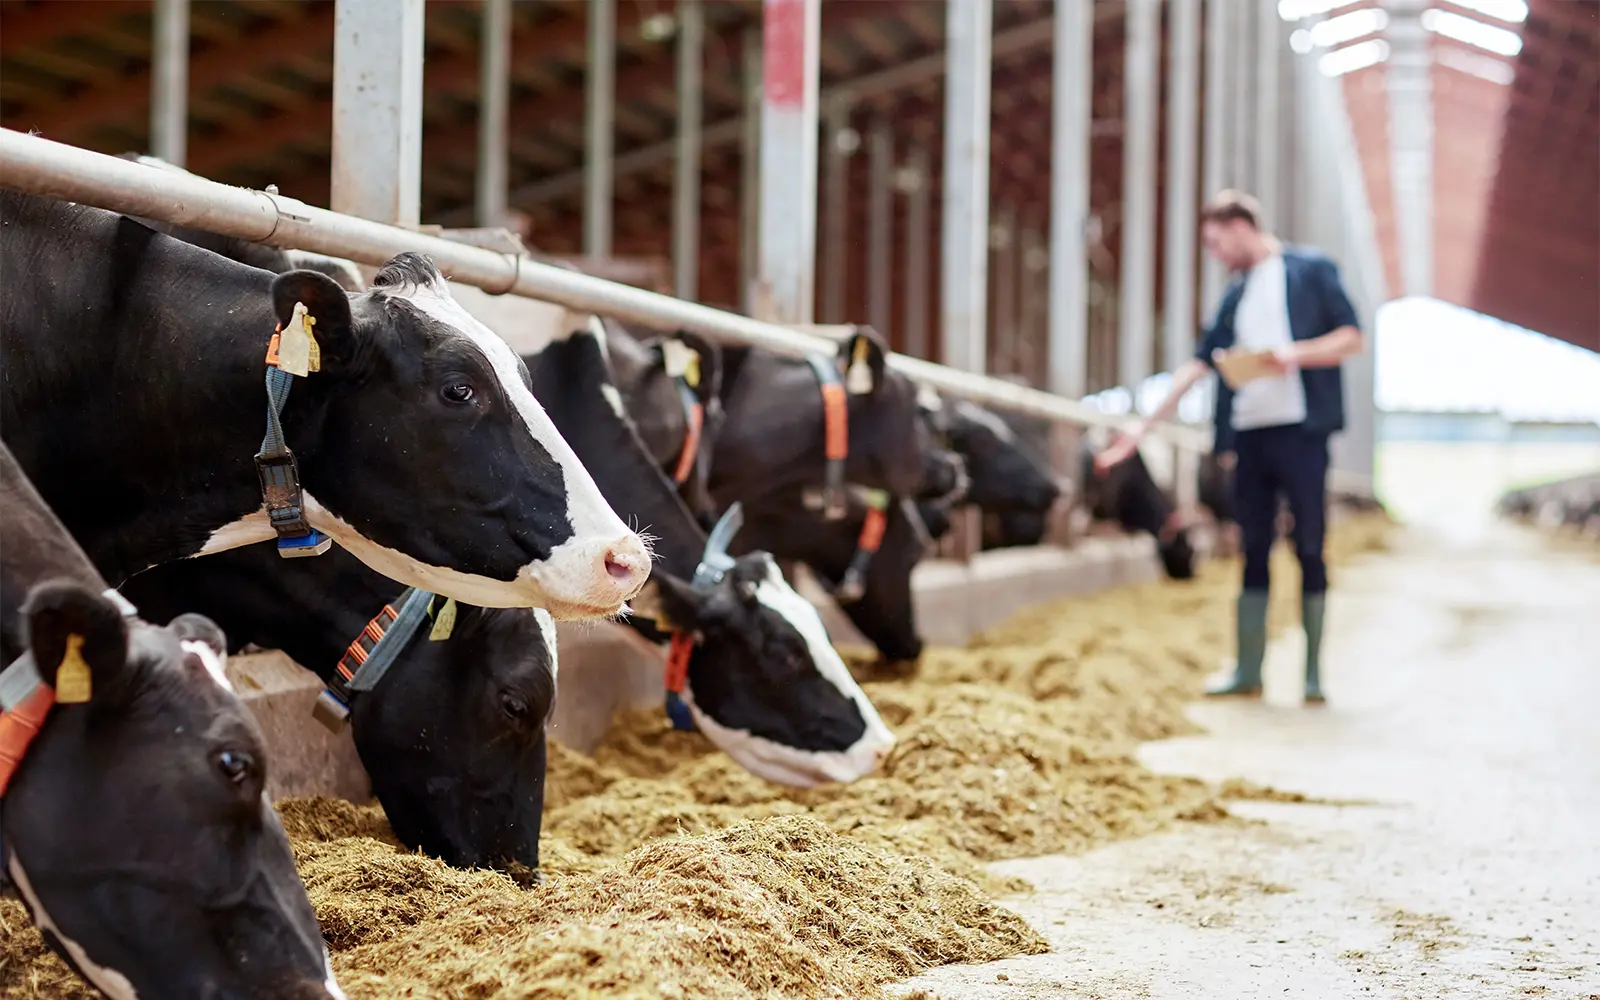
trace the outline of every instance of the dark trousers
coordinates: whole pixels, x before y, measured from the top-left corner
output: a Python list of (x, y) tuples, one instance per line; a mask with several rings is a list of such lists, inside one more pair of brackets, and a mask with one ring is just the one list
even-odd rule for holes
[(1236, 436), (1234, 482), (1235, 516), (1240, 527), (1244, 557), (1243, 590), (1266, 591), (1269, 587), (1269, 556), (1275, 538), (1280, 496), (1286, 501), (1293, 519), (1292, 537), (1302, 572), (1302, 594), (1322, 594), (1327, 586), (1324, 550), (1327, 469), (1329, 464), (1328, 437), (1295, 425), (1239, 431)]

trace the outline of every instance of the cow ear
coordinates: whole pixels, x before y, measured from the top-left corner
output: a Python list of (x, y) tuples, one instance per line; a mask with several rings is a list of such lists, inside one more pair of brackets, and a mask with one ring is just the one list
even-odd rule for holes
[(310, 331), (323, 357), (335, 361), (347, 359), (353, 355), (352, 316), (348, 293), (328, 275), (310, 269), (298, 269), (278, 275), (272, 283), (273, 309), (279, 329), (288, 328), (295, 316), (297, 303), (304, 306), (306, 316), (313, 321)]
[(857, 326), (853, 334), (839, 345), (839, 358), (844, 367), (847, 390), (853, 395), (871, 395), (883, 384), (888, 348), (877, 332), (866, 326)]
[(704, 598), (687, 582), (665, 573), (652, 573), (649, 581), (639, 595), (628, 603), (640, 616), (653, 619), (658, 627), (664, 630), (696, 628), (700, 622)]
[(28, 623), (30, 649), (41, 679), (56, 689), (56, 702), (66, 704), (89, 702), (98, 693), (114, 687), (126, 665), (128, 647), (126, 626), (121, 610), (103, 595), (80, 584), (67, 581), (53, 581), (39, 585), (30, 592), (24, 610)]

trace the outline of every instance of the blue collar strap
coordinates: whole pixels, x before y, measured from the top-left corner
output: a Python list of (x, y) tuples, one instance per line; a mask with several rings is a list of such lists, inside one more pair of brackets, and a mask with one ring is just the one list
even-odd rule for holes
[(332, 732), (338, 733), (347, 722), (354, 696), (374, 689), (429, 615), (435, 595), (409, 587), (401, 596), (399, 612), (387, 604), (351, 643), (313, 708), (313, 717)]
[(295, 457), (286, 443), (281, 421), (281, 414), (292, 387), (294, 375), (278, 367), (276, 349), (279, 337), (275, 334), (267, 356), (266, 385), (268, 399), (266, 432), (260, 450), (255, 458), (265, 508), (278, 539), (278, 552), (281, 557), (290, 558), (322, 555), (332, 546), (331, 538), (311, 526), (305, 517), (302, 491)]

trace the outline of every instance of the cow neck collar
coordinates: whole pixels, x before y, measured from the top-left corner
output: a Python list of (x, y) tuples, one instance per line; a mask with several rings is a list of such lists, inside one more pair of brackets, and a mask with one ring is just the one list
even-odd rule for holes
[[(279, 352), (283, 329), (280, 323), (274, 330), (266, 355), (265, 385), (267, 394), (266, 431), (255, 459), (265, 510), (277, 538), (277, 552), (284, 558), (319, 556), (331, 547), (331, 538), (311, 526), (306, 517), (297, 461), (286, 441), (282, 424), (282, 412), (291, 391), (295, 374), (280, 366)], [(312, 338), (309, 325), (313, 318), (302, 315), (304, 308), (297, 303), (296, 315), (291, 324), (306, 323), (302, 336)], [(320, 370), (320, 361), (313, 361), (309, 371)]]
[[(887, 491), (848, 483), (848, 492), (862, 501), (867, 509), (857, 537), (856, 548), (839, 583), (832, 587), (832, 597), (841, 605), (855, 602), (863, 596), (865, 588), (865, 577), (872, 560), (881, 546), (887, 528), (888, 512), (893, 498)], [(822, 507), (823, 499), (819, 491), (807, 490), (802, 496), (803, 507), (814, 510)]]
[[(325, 680), (325, 687), (313, 707), (313, 718), (336, 734), (346, 725), (356, 696), (376, 688), (400, 654), (414, 637), (424, 620), (434, 617), (436, 594), (409, 587), (395, 603), (401, 606), (397, 612), (393, 604), (385, 604), (352, 641), (333, 672)], [(435, 629), (436, 633), (443, 629), (445, 614), (453, 615), (456, 605), (447, 600), (438, 612), (440, 620)], [(447, 629), (440, 638), (449, 637)]]
[[(697, 727), (683, 697), (687, 684), (689, 662), (699, 639), (693, 630), (675, 628), (672, 632), (665, 669), (665, 711), (675, 729), (693, 732)], [(724, 513), (708, 535), (703, 554), (691, 580), (691, 588), (703, 594), (722, 581), (734, 564), (734, 560), (728, 553), (729, 546), (743, 523), (742, 505), (736, 501)]]
[[(55, 687), (45, 683), (30, 652), (18, 657), (0, 673), (0, 800), (4, 794), (27, 752), (42, 728), (57, 700)], [(118, 591), (108, 588), (102, 594), (122, 611), (125, 620), (137, 621), (137, 609)]]
[(825, 458), (824, 484), (822, 488), (822, 512), (824, 519), (829, 521), (842, 519), (847, 513), (845, 470), (849, 452), (848, 399), (845, 386), (837, 370), (834, 359), (817, 353), (807, 353), (805, 360), (817, 378), (823, 402)]
[(705, 415), (705, 407), (700, 394), (701, 381), (700, 358), (693, 348), (678, 339), (663, 340), (657, 347), (665, 371), (672, 380), (685, 419), (685, 435), (672, 477), (677, 485), (682, 486), (688, 481), (695, 468), (699, 455)]

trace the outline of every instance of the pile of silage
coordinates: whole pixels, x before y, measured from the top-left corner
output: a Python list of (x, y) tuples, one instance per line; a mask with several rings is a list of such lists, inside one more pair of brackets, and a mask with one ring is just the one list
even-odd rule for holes
[[(1082, 849), (1189, 821), (1224, 817), (1215, 789), (1193, 780), (1153, 775), (1132, 756), (1138, 742), (1193, 731), (1182, 710), (1229, 650), (1237, 564), (1219, 560), (1189, 583), (1157, 583), (1058, 602), (1028, 611), (962, 649), (930, 649), (916, 677), (865, 685), (899, 740), (878, 774), (849, 785), (795, 792), (755, 779), (696, 735), (673, 731), (654, 710), (619, 718), (593, 759), (552, 745), (541, 868), (547, 883), (527, 890), (497, 873), (459, 871), (397, 850), (376, 808), (322, 800), (284, 802), (285, 821), (344, 986), (353, 1000), (395, 997), (552, 998), (710, 997), (759, 1000), (875, 997), (877, 986), (942, 963), (983, 961), (1044, 949), (1043, 941), (1014, 914), (988, 901), (984, 893), (1026, 888), (986, 874), (979, 861)], [(87, 996), (54, 981), (32, 988), (24, 979), (61, 968), (29, 951), (19, 909), (6, 908), (0, 998)], [(1382, 523), (1360, 517), (1338, 525), (1329, 541), (1331, 560), (1381, 546)], [(1292, 623), (1296, 577), (1291, 556), (1277, 554), (1274, 626)]]

